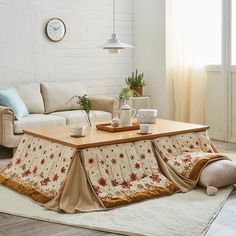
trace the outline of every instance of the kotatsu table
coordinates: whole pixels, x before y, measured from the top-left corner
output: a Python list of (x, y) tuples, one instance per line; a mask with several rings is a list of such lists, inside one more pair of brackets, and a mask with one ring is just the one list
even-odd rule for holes
[(106, 131), (98, 130), (94, 127), (88, 129), (84, 138), (71, 138), (70, 127), (60, 127), (36, 130), (26, 130), (12, 160), (0, 174), (0, 182), (20, 193), (28, 196), (48, 209), (70, 213), (109, 209), (119, 206), (159, 196), (171, 194), (193, 188), (196, 184), (201, 169), (210, 161), (223, 158), (214, 148), (206, 131), (209, 127), (200, 125), (158, 119), (156, 124), (151, 125), (150, 134), (143, 135), (137, 134), (137, 130), (112, 133)]
[(76, 138), (70, 137), (71, 133), (70, 128), (65, 126), (48, 129), (32, 130), (28, 130), (24, 131), (24, 133), (32, 136), (51, 141), (78, 149), (82, 149), (92, 147), (129, 142), (132, 142), (147, 139), (153, 139), (159, 137), (174, 135), (185, 133), (194, 132), (198, 132), (207, 130), (210, 127), (206, 126), (193, 124), (173, 121), (169, 120), (158, 119), (156, 124), (150, 124), (150, 134), (143, 135), (137, 134), (138, 130), (134, 130), (121, 132), (115, 132), (113, 133), (97, 129), (93, 127), (87, 130), (86, 136), (81, 138)]

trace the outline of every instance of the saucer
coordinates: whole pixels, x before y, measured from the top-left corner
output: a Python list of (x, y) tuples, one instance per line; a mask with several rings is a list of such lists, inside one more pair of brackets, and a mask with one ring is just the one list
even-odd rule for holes
[(136, 133), (142, 135), (153, 134), (150, 132), (146, 133), (142, 133), (138, 132)]
[(70, 137), (76, 138), (85, 137), (87, 135), (72, 135), (74, 134), (70, 135)]

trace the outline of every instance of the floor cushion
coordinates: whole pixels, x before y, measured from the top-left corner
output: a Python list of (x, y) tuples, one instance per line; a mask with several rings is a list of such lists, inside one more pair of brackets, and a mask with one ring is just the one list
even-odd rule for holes
[(55, 126), (66, 125), (66, 121), (63, 117), (51, 115), (39, 114), (29, 114), (29, 115), (20, 119), (21, 120), (14, 121), (14, 133), (19, 134), (23, 133), (23, 130), (31, 129), (50, 128)]
[(217, 188), (228, 186), (236, 183), (236, 163), (235, 163), (230, 160), (220, 160), (208, 164), (203, 170), (200, 176), (200, 178), (198, 184), (204, 187), (211, 186), (213, 186)]
[[(65, 118), (66, 120), (66, 124), (69, 125), (88, 125), (85, 112), (82, 110), (72, 110), (74, 111), (70, 111), (58, 112), (50, 113), (50, 115), (52, 115)], [(93, 111), (90, 116), (92, 122), (102, 122), (111, 121), (112, 117), (111, 113), (102, 111)]]

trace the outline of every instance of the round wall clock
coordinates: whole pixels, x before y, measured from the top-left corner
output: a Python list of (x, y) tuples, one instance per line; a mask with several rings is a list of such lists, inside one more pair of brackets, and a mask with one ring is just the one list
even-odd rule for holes
[(66, 33), (66, 27), (64, 23), (61, 19), (57, 18), (52, 18), (47, 22), (46, 29), (46, 33), (49, 39), (55, 42), (62, 40)]

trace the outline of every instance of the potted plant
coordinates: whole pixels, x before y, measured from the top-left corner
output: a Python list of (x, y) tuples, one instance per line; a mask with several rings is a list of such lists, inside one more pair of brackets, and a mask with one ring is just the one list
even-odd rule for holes
[(91, 127), (92, 126), (91, 117), (90, 119), (90, 114), (92, 110), (91, 100), (89, 99), (87, 94), (82, 95), (84, 96), (80, 96), (76, 95), (71, 98), (71, 99), (75, 99), (79, 100), (77, 102), (80, 106), (83, 111), (85, 112), (88, 125)]
[(122, 88), (121, 92), (119, 94), (119, 100), (121, 104), (126, 103), (127, 101), (130, 97), (134, 97), (138, 96), (137, 92), (129, 87), (124, 87), (126, 88)]
[(144, 73), (139, 74), (137, 68), (135, 72), (136, 73), (132, 72), (132, 75), (130, 77), (126, 78), (126, 83), (129, 87), (129, 88), (134, 90), (138, 93), (137, 94), (141, 96), (143, 93), (143, 88), (146, 84), (147, 83), (143, 80), (144, 74)]

